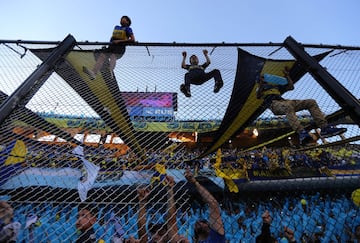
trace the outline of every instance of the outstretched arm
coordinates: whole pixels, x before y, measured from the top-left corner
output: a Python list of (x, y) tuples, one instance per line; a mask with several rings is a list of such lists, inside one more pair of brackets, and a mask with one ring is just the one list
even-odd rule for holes
[(137, 189), (138, 194), (139, 206), (137, 226), (138, 224), (138, 232), (139, 242), (142, 243), (146, 243), (148, 239), (146, 231), (146, 208), (147, 198), (150, 193), (150, 190), (147, 188), (143, 186)]
[(176, 216), (176, 207), (173, 188), (175, 184), (174, 178), (170, 176), (166, 176), (167, 190), (168, 203), (167, 205), (168, 209), (167, 216), (168, 230), (168, 234), (170, 237), (170, 242), (175, 243), (180, 242), (181, 237), (178, 233), (178, 230)]
[(264, 78), (265, 77), (261, 76), (258, 82), (258, 87), (256, 91), (256, 95), (258, 99), (262, 98), (264, 87)]
[(187, 69), (186, 66), (185, 60), (187, 55), (188, 54), (184, 51), (183, 53), (182, 51), (182, 57), (183, 55), (181, 66), (183, 69)]
[(284, 75), (288, 82), (287, 87), (286, 89), (289, 90), (293, 90), (294, 88), (293, 80), (291, 78), (289, 74), (289, 70), (286, 66), (285, 69), (283, 71)]
[(203, 49), (203, 53), (205, 57), (206, 61), (203, 65), (204, 67), (204, 68), (210, 65), (211, 62), (209, 56), (208, 55), (208, 51), (205, 49), (204, 51)]
[(190, 183), (194, 184), (197, 190), (204, 201), (208, 204), (210, 213), (209, 222), (211, 228), (219, 233), (219, 234), (224, 235), (224, 228), (221, 216), (221, 213), (219, 205), (217, 201), (210, 192), (197, 181), (194, 176), (190, 171), (188, 168), (185, 173), (186, 178)]
[(262, 215), (262, 219), (263, 223), (261, 229), (261, 234), (257, 236), (256, 240), (260, 242), (271, 242), (271, 236), (270, 227), (272, 219), (271, 218), (270, 214), (268, 210), (266, 210)]

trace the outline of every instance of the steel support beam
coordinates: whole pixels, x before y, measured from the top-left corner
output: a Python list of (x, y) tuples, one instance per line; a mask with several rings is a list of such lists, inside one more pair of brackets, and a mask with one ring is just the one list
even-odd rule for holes
[(346, 114), (350, 116), (356, 124), (357, 123), (360, 127), (360, 104), (359, 100), (355, 97), (337, 80), (311, 56), (305, 51), (303, 46), (297, 42), (290, 36), (284, 41), (284, 45), (287, 49), (297, 60), (305, 65), (308, 69), (308, 71), (313, 77), (342, 108)]
[(53, 69), (57, 62), (71, 50), (76, 45), (76, 41), (72, 35), (68, 35), (50, 54), (44, 61), (24, 82), (1, 104), (0, 109), (0, 124), (2, 124), (8, 116), (12, 113), (13, 109), (19, 105), (24, 98), (29, 94), (31, 90), (38, 82), (40, 80), (44, 78), (48, 78), (53, 70)]

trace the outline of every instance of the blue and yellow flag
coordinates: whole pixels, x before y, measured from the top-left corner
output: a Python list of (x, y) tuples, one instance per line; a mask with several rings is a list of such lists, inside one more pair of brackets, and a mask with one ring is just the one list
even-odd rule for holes
[[(115, 133), (135, 152), (140, 160), (146, 160), (145, 151), (153, 144), (147, 140), (147, 136), (144, 136), (144, 133), (135, 131), (127, 110), (126, 104), (121, 93), (116, 79), (111, 77), (111, 72), (109, 68), (105, 68), (96, 78), (95, 80), (90, 80), (86, 73), (83, 70), (83, 66), (90, 67), (94, 66), (96, 62), (96, 59), (93, 51), (76, 51), (72, 50), (65, 58), (66, 62), (59, 63), (56, 72), (82, 97), (101, 118), (112, 130)], [(32, 49), (31, 51), (43, 61), (51, 51), (51, 49)], [(102, 52), (99, 49), (96, 53)]]
[(239, 191), (238, 187), (231, 176), (231, 175), (226, 174), (225, 172), (220, 169), (220, 168), (222, 161), (222, 154), (221, 149), (218, 149), (217, 152), (216, 157), (216, 161), (214, 165), (215, 172), (216, 176), (223, 178), (225, 183), (227, 186), (230, 192), (238, 193)]
[[(238, 60), (236, 74), (231, 97), (223, 119), (218, 130), (214, 135), (214, 143), (199, 157), (201, 157), (213, 152), (233, 136), (243, 130), (268, 108), (263, 98), (258, 98), (256, 94), (258, 86), (258, 81), (261, 76), (265, 74), (276, 76), (283, 76), (283, 71), (286, 67), (289, 71), (289, 74), (293, 82), (297, 82), (306, 72), (306, 68), (302, 64), (295, 60), (278, 60), (268, 59), (254, 55), (239, 48), (238, 49)], [(331, 52), (326, 52), (313, 57), (319, 62)]]

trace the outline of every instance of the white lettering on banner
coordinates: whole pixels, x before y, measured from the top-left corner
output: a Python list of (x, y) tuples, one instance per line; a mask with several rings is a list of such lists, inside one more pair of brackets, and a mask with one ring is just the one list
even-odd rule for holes
[(174, 111), (173, 110), (172, 108), (143, 108), (143, 116), (156, 115), (166, 115), (173, 116)]

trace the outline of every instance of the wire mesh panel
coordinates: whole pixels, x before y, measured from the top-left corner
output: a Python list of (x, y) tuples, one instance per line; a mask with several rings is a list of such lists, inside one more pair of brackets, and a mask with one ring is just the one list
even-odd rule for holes
[[(11, 225), (19, 242), (77, 242), (89, 237), (95, 241), (112, 242), (149, 242), (197, 242), (211, 236), (214, 242), (252, 242), (265, 236), (267, 226), (273, 238), (279, 241), (283, 238), (307, 241), (319, 239), (324, 242), (349, 240), (360, 221), (358, 209), (360, 195), (356, 192), (359, 182), (359, 127), (352, 110), (312, 75), (311, 68), (295, 59), (282, 44), (167, 44), (139, 43), (127, 46), (124, 56), (116, 56), (97, 43), (78, 43), (50, 65), (48, 60), (59, 47), (59, 43), (2, 42), (0, 46), (0, 90), (2, 118), (0, 126), (0, 201), (7, 201), (14, 210), (12, 219), (20, 225)], [(286, 114), (274, 114), (264, 99), (256, 96), (260, 79), (267, 73), (284, 80), (284, 69), (289, 71), (296, 88), (281, 95), (288, 100), (314, 99), (331, 126), (345, 128), (347, 132), (324, 138), (308, 110), (296, 112), (298, 120), (316, 139), (310, 145), (299, 144), (299, 136), (292, 127)], [(305, 51), (311, 56), (357, 100), (360, 95), (360, 53), (358, 48), (315, 46), (304, 46)], [(194, 81), (189, 87), (189, 96), (180, 87), (185, 83), (188, 70), (182, 69), (183, 51), (187, 54), (184, 60), (189, 65), (191, 55), (197, 55), (200, 65), (206, 62), (206, 49), (211, 63), (204, 71), (218, 70), (224, 86), (220, 87), (212, 75), (207, 81)]]

